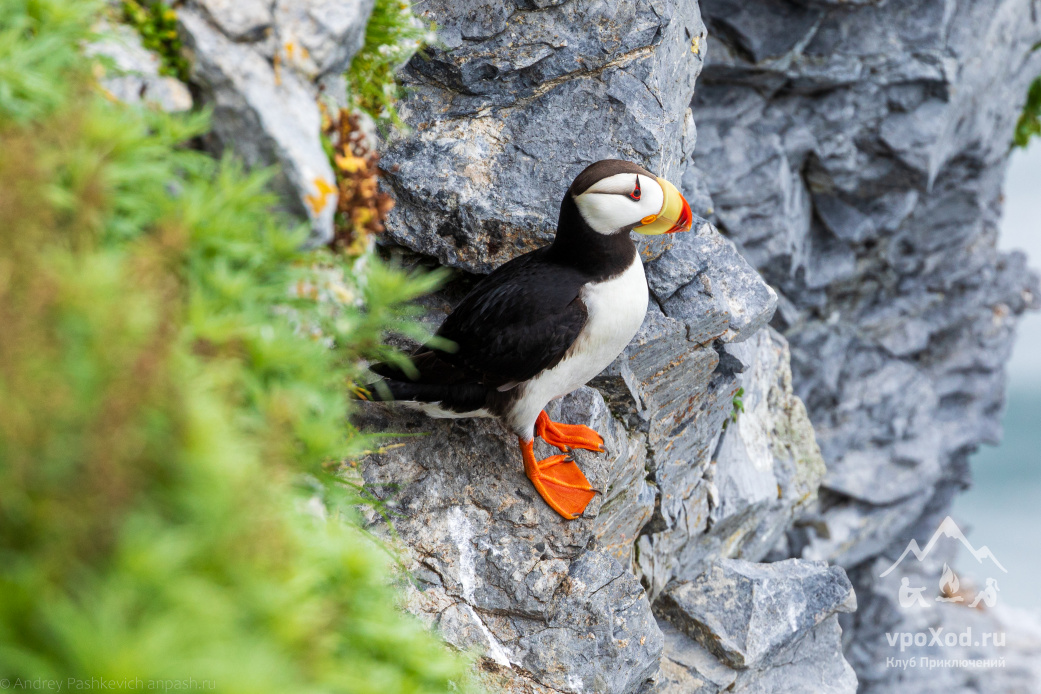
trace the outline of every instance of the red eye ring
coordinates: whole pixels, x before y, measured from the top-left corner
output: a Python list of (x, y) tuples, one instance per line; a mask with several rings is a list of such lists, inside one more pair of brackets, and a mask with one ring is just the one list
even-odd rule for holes
[(639, 175), (636, 178), (636, 184), (635, 188), (629, 195), (630, 198), (635, 201), (640, 201), (642, 193), (639, 180)]

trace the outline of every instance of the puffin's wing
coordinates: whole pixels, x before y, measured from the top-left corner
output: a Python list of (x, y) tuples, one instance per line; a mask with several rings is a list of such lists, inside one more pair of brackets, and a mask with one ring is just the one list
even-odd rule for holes
[(578, 336), (587, 320), (586, 308), (578, 296), (587, 279), (580, 272), (544, 261), (544, 249), (520, 257), (500, 267), (475, 287), (446, 319), (436, 334), (458, 345), (455, 351), (438, 353), (443, 360), (480, 375), (483, 382), (496, 388), (527, 380), (560, 361)]

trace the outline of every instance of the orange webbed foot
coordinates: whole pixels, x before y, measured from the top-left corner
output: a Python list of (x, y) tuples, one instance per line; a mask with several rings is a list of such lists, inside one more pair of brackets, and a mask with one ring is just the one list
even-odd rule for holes
[(577, 518), (585, 509), (596, 494), (575, 462), (565, 455), (554, 455), (539, 461), (535, 459), (533, 451), (533, 440), (526, 441), (519, 439), (526, 473), (539, 493), (549, 506), (566, 519), (571, 520)]
[(563, 451), (569, 448), (575, 448), (599, 452), (604, 452), (603, 439), (596, 431), (585, 425), (575, 425), (553, 422), (543, 410), (538, 416), (535, 427), (535, 434), (541, 438), (547, 443)]

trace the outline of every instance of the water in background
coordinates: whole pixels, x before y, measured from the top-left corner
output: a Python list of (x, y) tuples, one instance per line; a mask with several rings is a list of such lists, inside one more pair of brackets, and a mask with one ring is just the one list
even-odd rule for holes
[[(987, 545), (1009, 573), (999, 578), (1000, 601), (1009, 606), (1041, 610), (1041, 315), (1031, 312), (1020, 322), (1013, 356), (1007, 371), (1009, 388), (1006, 412), (1003, 419), (1004, 439), (999, 447), (984, 447), (972, 458), (973, 488), (955, 500), (953, 515), (975, 547)], [(1025, 249), (1036, 272), (1041, 266), (1041, 143), (1036, 138), (1028, 151), (1014, 153), (1006, 180), (1005, 207), (1000, 246), (1005, 249)], [(972, 568), (963, 555), (961, 562), (970, 576)]]
[[(1004, 420), (1005, 435), (1000, 447), (983, 447), (972, 459), (974, 487), (956, 499), (952, 515), (965, 531), (968, 538), (976, 548), (986, 545), (1007, 570), (1007, 574), (998, 576), (1000, 602), (1016, 607), (1041, 609), (1041, 388), (1014, 387), (1010, 388)], [(963, 554), (959, 562), (971, 576), (975, 568), (971, 558)]]

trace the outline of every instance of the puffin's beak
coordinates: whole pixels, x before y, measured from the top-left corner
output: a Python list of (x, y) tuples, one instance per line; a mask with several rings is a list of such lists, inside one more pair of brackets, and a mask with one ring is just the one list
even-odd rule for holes
[(642, 224), (633, 229), (638, 233), (648, 235), (670, 234), (682, 231), (688, 231), (692, 228), (693, 216), (689, 204), (675, 186), (661, 177), (656, 178), (664, 192), (664, 202), (661, 210), (658, 214), (645, 218)]

